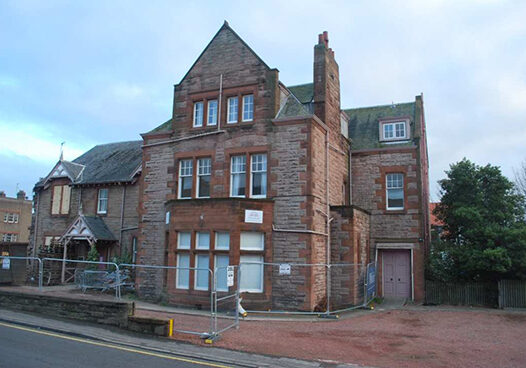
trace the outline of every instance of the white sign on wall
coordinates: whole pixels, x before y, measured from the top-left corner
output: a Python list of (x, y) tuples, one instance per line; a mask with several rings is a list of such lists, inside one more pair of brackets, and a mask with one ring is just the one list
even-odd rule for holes
[(2, 261), (2, 269), (10, 269), (10, 259), (8, 258), (3, 258)]
[(234, 266), (228, 266), (227, 269), (227, 286), (230, 287), (234, 285)]
[(290, 275), (291, 273), (291, 265), (289, 264), (280, 264), (279, 269), (279, 275)]
[(263, 223), (263, 211), (257, 210), (245, 210), (245, 222), (248, 223), (256, 223), (260, 224)]

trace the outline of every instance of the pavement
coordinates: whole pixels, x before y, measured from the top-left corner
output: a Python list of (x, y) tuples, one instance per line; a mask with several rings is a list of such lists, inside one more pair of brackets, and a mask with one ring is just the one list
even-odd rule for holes
[(151, 337), (137, 334), (111, 327), (104, 327), (94, 324), (75, 322), (67, 320), (46, 318), (36, 315), (0, 309), (0, 321), (43, 330), (104, 342), (135, 349), (139, 349), (157, 353), (168, 354), (175, 357), (194, 359), (221, 364), (234, 367), (261, 367), (302, 368), (324, 368), (328, 367), (335, 368), (356, 368), (361, 366), (350, 364), (339, 364), (332, 362), (326, 362), (308, 361), (296, 359), (255, 354), (213, 347), (206, 347), (193, 345), (164, 338)]

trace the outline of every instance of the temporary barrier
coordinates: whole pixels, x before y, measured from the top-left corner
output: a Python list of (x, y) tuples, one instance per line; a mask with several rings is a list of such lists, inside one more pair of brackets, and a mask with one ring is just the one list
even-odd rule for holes
[[(15, 273), (19, 275), (18, 279), (23, 283), (28, 279), (38, 280), (38, 284), (40, 291), (42, 288), (42, 278), (41, 276), (42, 262), (40, 258), (34, 257), (14, 256), (2, 255), (0, 258), (1, 263), (0, 268), (0, 279), (4, 278), (5, 274), (11, 276), (5, 280), (5, 281), (11, 283), (18, 278), (12, 274)], [(27, 261), (34, 261), (38, 262), (38, 270), (34, 270), (34, 274), (28, 276), (26, 273), (28, 269), (27, 265)], [(18, 261), (25, 261), (24, 264), (18, 265), (13, 264), (11, 260)], [(2, 279), (1, 282), (4, 282)]]
[(213, 313), (214, 321), (214, 337), (232, 328), (239, 328), (239, 314), (243, 312), (240, 302), (239, 292), (240, 288), (240, 279), (241, 271), (239, 266), (229, 266), (214, 268), (214, 286), (213, 291), (214, 309)]

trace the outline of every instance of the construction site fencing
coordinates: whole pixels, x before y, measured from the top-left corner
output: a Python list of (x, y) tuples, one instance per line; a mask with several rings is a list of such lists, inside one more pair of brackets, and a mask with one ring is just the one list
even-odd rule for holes
[(94, 289), (102, 291), (110, 291), (114, 290), (116, 298), (120, 299), (121, 293), (121, 275), (119, 267), (116, 263), (112, 262), (77, 260), (54, 258), (41, 258), (40, 275), (42, 286), (49, 286), (70, 284), (83, 290)]
[[(142, 278), (147, 278), (152, 271), (162, 272), (167, 284), (173, 285), (173, 290), (176, 290), (178, 277), (183, 277), (188, 284), (190, 279), (190, 273), (194, 272), (194, 280), (196, 280), (198, 273), (206, 273), (206, 276), (201, 274), (202, 283), (207, 277), (206, 288), (203, 292), (208, 292), (208, 302), (204, 302), (200, 304), (200, 308), (205, 307), (206, 312), (202, 313), (194, 313), (192, 317), (180, 308), (180, 313), (174, 310), (169, 313), (180, 314), (180, 318), (175, 321), (173, 331), (186, 334), (197, 335), (201, 337), (212, 337), (217, 335), (216, 328), (217, 324), (215, 307), (216, 301), (215, 302), (214, 273), (211, 269), (207, 268), (164, 266), (139, 264), (123, 264), (119, 265), (123, 272), (134, 276), (132, 280), (136, 281), (137, 277)], [(180, 306), (187, 304), (186, 293), (179, 294), (175, 293), (169, 297), (169, 304)], [(134, 288), (137, 289), (137, 284)]]
[(328, 314), (335, 314), (363, 307), (369, 304), (376, 294), (376, 268), (374, 263), (364, 264), (352, 264), (333, 264), (329, 265), (329, 281), (327, 311)]
[(214, 269), (214, 280), (213, 284), (214, 302), (214, 330), (216, 336), (232, 328), (239, 329), (239, 314), (244, 312), (240, 308), (240, 290), (241, 270), (239, 266), (235, 265), (231, 265), (223, 267), (218, 267)]
[[(42, 260), (37, 257), (13, 256), (6, 256), (2, 255), (0, 258), (0, 283), (16, 284), (24, 284), (29, 281), (31, 283), (38, 283), (39, 289), (42, 290), (42, 279), (41, 274), (42, 264)], [(29, 267), (29, 261), (34, 261), (39, 267)]]

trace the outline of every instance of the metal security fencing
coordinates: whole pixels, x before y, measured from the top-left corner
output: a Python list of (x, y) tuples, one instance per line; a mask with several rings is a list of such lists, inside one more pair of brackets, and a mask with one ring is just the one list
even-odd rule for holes
[[(0, 256), (0, 279), (6, 278), (6, 282), (12, 283), (16, 277), (13, 277), (13, 272), (20, 275), (18, 276), (19, 282), (14, 282), (22, 284), (28, 280), (32, 280), (38, 282), (39, 289), (42, 290), (42, 260), (36, 257), (14, 256)], [(38, 269), (34, 268), (30, 268), (28, 266), (29, 261), (36, 261), (38, 264)], [(28, 269), (30, 269), (30, 273), (27, 275)], [(10, 278), (5, 277), (8, 274)]]
[(376, 268), (374, 262), (369, 264), (333, 264), (329, 265), (330, 275), (330, 286), (328, 296), (327, 314), (335, 314), (363, 307), (367, 305), (376, 295)]
[(244, 312), (240, 308), (240, 290), (241, 270), (239, 266), (228, 266), (214, 268), (213, 294), (214, 306), (213, 312), (214, 326), (214, 337), (232, 328), (239, 329), (239, 314)]

